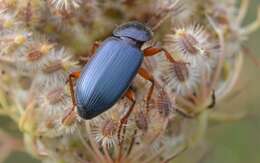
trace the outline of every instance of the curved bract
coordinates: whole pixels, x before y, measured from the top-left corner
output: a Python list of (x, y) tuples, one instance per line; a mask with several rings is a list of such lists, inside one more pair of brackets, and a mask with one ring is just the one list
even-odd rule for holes
[(81, 117), (87, 119), (92, 118), (105, 111), (115, 104), (116, 101), (120, 98), (130, 85), (138, 70), (143, 60), (143, 54), (141, 50), (134, 46), (118, 38), (110, 37), (105, 41), (98, 50), (93, 59), (86, 65), (82, 71), (81, 75), (77, 82), (76, 87), (76, 96), (78, 108), (78, 112)]

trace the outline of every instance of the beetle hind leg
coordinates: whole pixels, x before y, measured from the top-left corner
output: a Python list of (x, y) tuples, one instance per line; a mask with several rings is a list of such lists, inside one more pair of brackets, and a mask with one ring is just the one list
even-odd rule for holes
[(75, 94), (74, 89), (74, 79), (78, 79), (80, 75), (80, 72), (74, 72), (69, 75), (69, 78), (67, 82), (69, 82), (69, 86), (71, 95), (72, 103), (72, 107), (66, 114), (63, 118), (62, 121), (63, 124), (68, 125), (72, 123), (76, 117), (76, 114), (75, 109), (77, 105), (76, 104)]
[(127, 123), (128, 118), (133, 110), (136, 102), (135, 95), (133, 91), (134, 90), (128, 89), (125, 95), (132, 103), (128, 111), (127, 112), (120, 121), (119, 127), (118, 130), (118, 139), (120, 143), (121, 141), (121, 131), (124, 126), (125, 128), (124, 124), (125, 126)]
[(141, 67), (138, 72), (138, 74), (146, 80), (150, 81), (151, 83), (151, 85), (148, 92), (146, 99), (146, 106), (148, 107), (150, 100), (151, 99), (155, 84), (155, 82), (153, 76), (145, 69)]

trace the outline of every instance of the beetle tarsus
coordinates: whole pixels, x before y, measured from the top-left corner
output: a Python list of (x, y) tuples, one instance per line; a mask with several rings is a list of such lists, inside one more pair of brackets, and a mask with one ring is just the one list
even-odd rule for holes
[(75, 121), (76, 117), (75, 107), (77, 106), (73, 106), (70, 110), (69, 108), (68, 114), (67, 112), (66, 114), (63, 118), (62, 120), (62, 124), (66, 125), (70, 125), (71, 124)]
[(135, 105), (135, 100), (129, 109), (126, 114), (120, 121), (118, 132), (118, 136), (119, 144), (124, 138), (124, 136), (121, 140), (121, 132), (122, 128), (125, 128), (127, 123), (128, 118), (133, 110)]
[[(118, 132), (118, 138), (120, 144), (121, 141), (121, 131), (124, 126), (125, 129), (125, 126), (127, 123), (128, 118), (133, 110), (136, 102), (135, 97), (133, 90), (129, 89), (128, 90), (125, 95), (128, 99), (132, 101), (132, 104), (127, 112), (124, 116), (120, 121)], [(123, 138), (122, 139), (123, 141)]]
[(121, 131), (124, 126), (125, 128), (125, 126), (127, 123), (127, 119), (123, 118), (120, 120), (120, 122), (118, 132), (117, 136), (118, 136), (119, 143), (120, 145), (123, 140), (124, 138), (123, 136), (121, 140)]

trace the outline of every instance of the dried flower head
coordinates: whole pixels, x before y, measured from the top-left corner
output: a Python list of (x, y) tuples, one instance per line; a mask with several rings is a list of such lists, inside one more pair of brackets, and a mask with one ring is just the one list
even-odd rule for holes
[(44, 92), (39, 98), (40, 107), (45, 111), (47, 111), (44, 113), (51, 116), (56, 115), (63, 115), (64, 113), (68, 108), (71, 104), (71, 100), (70, 96), (67, 95), (64, 89), (64, 87), (60, 86), (51, 86), (51, 88), (45, 88), (48, 89), (44, 91)]
[(0, 40), (0, 45), (2, 49), (1, 51), (1, 55), (9, 56), (10, 57), (14, 57), (15, 52), (16, 52), (25, 45), (31, 41), (32, 32), (26, 32), (28, 31), (14, 29), (14, 30), (5, 31), (2, 33), (2, 37)]
[(4, 30), (9, 29), (16, 27), (17, 27), (18, 23), (19, 25), (19, 20), (18, 22), (15, 18), (16, 15), (5, 10), (1, 10), (0, 13), (0, 29)]
[(49, 43), (48, 42), (44, 40), (39, 42), (36, 42), (40, 40), (37, 40), (33, 39), (33, 40), (29, 42), (18, 51), (16, 55), (17, 66), (22, 70), (26, 71), (30, 73), (37, 71), (44, 68), (44, 67), (47, 63), (48, 59), (48, 56), (51, 51), (52, 48), (54, 47), (53, 44)]
[(71, 56), (69, 51), (68, 51), (63, 48), (59, 49), (52, 49), (47, 56), (47, 57), (42, 68), (38, 74), (38, 79), (35, 81), (38, 83), (42, 83), (44, 87), (49, 87), (49, 85), (65, 85), (63, 84), (67, 81), (68, 75), (68, 69), (69, 69), (74, 66), (76, 66), (77, 62), (71, 60)]
[(160, 67), (160, 71), (158, 73), (159, 78), (166, 84), (166, 87), (172, 91), (178, 93), (176, 94), (185, 95), (190, 94), (194, 92), (198, 86), (199, 82), (201, 78), (201, 73), (199, 68), (195, 66), (195, 64), (183, 62), (184, 61), (179, 61), (173, 64), (171, 63), (165, 63), (163, 62)]
[[(244, 27), (241, 26), (248, 6), (248, 0), (241, 0), (240, 9), (236, 4), (236, 0), (217, 1), (211, 0), (166, 0), (147, 0), (143, 1), (131, 0), (50, 0), (46, 1), (38, 0), (1, 0), (0, 6), (0, 114), (11, 117), (24, 135), (25, 145), (30, 153), (44, 162), (87, 162), (114, 163), (125, 162), (129, 163), (148, 162), (168, 162), (175, 158), (188, 148), (192, 150), (188, 154), (193, 158), (192, 148), (196, 150), (196, 144), (202, 140), (207, 128), (208, 119), (219, 111), (211, 112), (207, 109), (222, 100), (232, 89), (238, 79), (243, 59), (242, 46), (243, 42), (249, 35), (260, 27), (260, 10), (256, 21)], [(153, 29), (154, 36), (150, 42), (145, 43), (144, 47), (156, 45), (170, 52), (144, 59), (142, 67), (148, 70), (150, 79), (154, 84), (153, 90), (149, 100), (148, 95), (151, 90), (151, 82), (145, 80), (137, 74), (130, 87), (132, 96), (130, 100), (123, 95), (118, 100), (115, 105), (103, 113), (89, 120), (84, 120), (80, 118), (73, 104), (73, 91), (77, 81), (70, 82), (70, 87), (66, 82), (71, 72), (82, 69), (92, 54), (91, 45), (96, 41), (101, 41), (110, 36), (116, 25), (133, 20), (142, 22)]]
[(82, 0), (50, 0), (51, 5), (55, 6), (56, 8), (60, 10), (65, 10), (63, 9), (67, 10), (71, 10), (71, 9), (80, 7), (80, 6), (82, 2)]
[(167, 46), (172, 49), (175, 49), (182, 58), (188, 62), (193, 63), (197, 63), (209, 58), (213, 58), (215, 57), (211, 55), (216, 55), (216, 53), (212, 53), (215, 47), (216, 47), (215, 43), (210, 40), (209, 38), (209, 34), (204, 30), (202, 26), (198, 25), (192, 25), (187, 27), (179, 28), (174, 29), (175, 33), (171, 34), (166, 37), (166, 46)]
[(101, 146), (110, 148), (116, 145), (117, 143), (117, 132), (118, 122), (113, 119), (110, 117), (100, 117), (99, 122), (97, 123), (93, 123), (91, 129), (92, 127), (92, 133), (96, 141), (101, 144)]

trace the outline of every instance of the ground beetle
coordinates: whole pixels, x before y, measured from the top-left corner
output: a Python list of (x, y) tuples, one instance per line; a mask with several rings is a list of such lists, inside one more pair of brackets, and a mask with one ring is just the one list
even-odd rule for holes
[[(74, 112), (76, 105), (79, 116), (85, 119), (89, 119), (93, 118), (112, 107), (122, 96), (125, 96), (132, 101), (132, 105), (121, 120), (121, 124), (125, 123), (127, 119), (134, 107), (135, 103), (135, 95), (130, 86), (133, 79), (138, 72), (144, 79), (149, 80), (152, 84), (150, 88), (146, 99), (149, 103), (154, 87), (154, 80), (152, 75), (148, 71), (141, 67), (144, 56), (151, 56), (163, 51), (163, 53), (170, 62), (174, 63), (175, 61), (167, 51), (161, 48), (151, 47), (145, 48), (142, 52), (141, 48), (143, 44), (151, 39), (153, 35), (151, 29), (139, 22), (129, 22), (117, 27), (113, 32), (112, 36), (108, 38), (100, 45), (92, 59), (86, 64), (81, 73), (77, 72), (70, 74), (69, 79), (70, 89), (72, 97), (73, 105), (72, 109), (68, 115), (62, 120), (66, 121), (70, 114)], [(76, 91), (74, 96), (73, 81), (77, 77)], [(96, 49), (99, 45), (95, 44), (92, 49)]]

